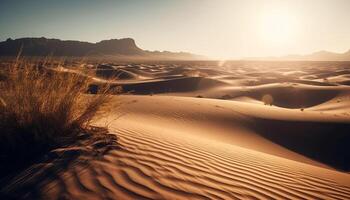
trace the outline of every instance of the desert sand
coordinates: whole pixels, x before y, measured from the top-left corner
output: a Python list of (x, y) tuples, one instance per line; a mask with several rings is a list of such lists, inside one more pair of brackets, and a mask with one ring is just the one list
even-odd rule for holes
[(229, 62), (225, 63), (207, 62), (175, 62), (173, 63), (125, 63), (96, 65), (92, 64), (84, 66), (96, 72), (97, 83), (111, 78), (114, 85), (122, 86), (124, 94), (114, 97), (108, 106), (109, 115), (97, 116), (96, 125), (108, 126), (111, 141), (107, 138), (98, 138), (92, 142), (84, 142), (64, 148), (53, 150), (44, 158), (20, 173), (4, 181), (7, 185), (1, 189), (1, 194), (8, 198), (77, 199), (350, 199), (350, 134), (350, 63), (344, 62)]

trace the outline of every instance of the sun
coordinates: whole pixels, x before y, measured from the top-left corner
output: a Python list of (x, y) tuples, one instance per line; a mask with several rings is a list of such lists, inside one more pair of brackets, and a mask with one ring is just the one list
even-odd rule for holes
[(286, 12), (277, 11), (273, 11), (271, 12), (265, 13), (261, 16), (260, 21), (260, 28), (259, 32), (261, 37), (264, 42), (269, 44), (272, 45), (282, 45), (290, 43), (294, 41), (296, 37), (298, 30), (296, 17)]

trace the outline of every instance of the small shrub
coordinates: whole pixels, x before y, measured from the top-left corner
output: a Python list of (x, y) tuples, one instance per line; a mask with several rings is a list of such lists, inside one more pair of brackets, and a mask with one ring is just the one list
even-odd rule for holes
[(61, 145), (74, 141), (80, 132), (87, 131), (95, 115), (108, 100), (110, 96), (108, 90), (108, 86), (104, 87), (95, 95), (89, 95), (85, 94), (88, 89), (91, 79), (78, 73), (65, 73), (52, 70), (42, 67), (38, 67), (33, 64), (17, 60), (14, 64), (10, 65), (1, 73), (7, 78), (0, 81), (0, 157), (1, 161), (14, 159), (16, 163), (46, 152), (48, 150)]
[(264, 96), (263, 94), (262, 100), (264, 103), (264, 105), (272, 105), (274, 100), (273, 97), (269, 94), (265, 94)]

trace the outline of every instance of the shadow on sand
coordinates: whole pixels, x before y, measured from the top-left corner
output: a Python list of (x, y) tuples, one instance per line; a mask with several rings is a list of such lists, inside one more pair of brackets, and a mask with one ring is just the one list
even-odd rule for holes
[(342, 171), (350, 171), (350, 153), (349, 149), (350, 143), (350, 136), (349, 132), (350, 128), (350, 123), (325, 122), (287, 121), (255, 118), (255, 129), (259, 134), (275, 143), (276, 143), (293, 151), (320, 162)]
[[(6, 166), (7, 170), (7, 174), (3, 174), (0, 178), (0, 199), (47, 199), (48, 197), (44, 196), (47, 192), (42, 189), (49, 184), (63, 184), (62, 178), (63, 174), (76, 173), (75, 169), (78, 165), (81, 169), (88, 168), (91, 161), (98, 160), (110, 151), (120, 149), (120, 148), (117, 142), (117, 136), (113, 134), (109, 134), (105, 132), (97, 134), (82, 134), (77, 142), (66, 147), (53, 149), (33, 162), (29, 163), (27, 162), (25, 166), (13, 166), (13, 171), (9, 170), (11, 162)], [(59, 199), (67, 199), (65, 196), (65, 192), (60, 192), (58, 195)], [(57, 186), (58, 190), (68, 187)]]

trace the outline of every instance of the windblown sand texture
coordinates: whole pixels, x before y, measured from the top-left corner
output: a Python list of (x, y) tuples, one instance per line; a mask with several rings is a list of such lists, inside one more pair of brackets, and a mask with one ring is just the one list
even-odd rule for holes
[[(229, 62), (225, 63), (205, 62), (173, 62), (175, 63), (117, 64), (105, 64), (93, 69), (96, 73), (96, 81), (112, 79), (114, 84), (122, 86), (125, 94), (113, 98), (108, 107), (111, 111), (108, 116), (98, 117), (97, 125), (108, 125), (111, 139), (117, 136), (117, 144), (106, 142), (103, 138), (93, 143), (84, 143), (66, 148), (55, 150), (49, 155), (49, 159), (37, 163), (8, 181), (6, 187), (1, 188), (1, 193), (9, 197), (53, 199), (264, 199), (350, 199), (350, 134), (350, 63), (344, 62)], [(105, 153), (98, 157), (93, 152), (101, 152), (101, 148)], [(67, 162), (74, 154), (74, 160)]]

